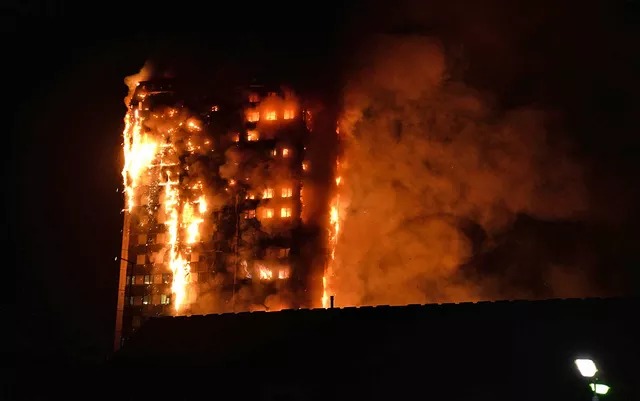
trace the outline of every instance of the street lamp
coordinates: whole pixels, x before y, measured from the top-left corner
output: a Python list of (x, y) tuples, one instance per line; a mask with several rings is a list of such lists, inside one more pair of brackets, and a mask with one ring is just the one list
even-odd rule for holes
[(605, 384), (597, 383), (598, 379), (596, 375), (598, 371), (594, 361), (590, 359), (576, 359), (574, 362), (580, 373), (583, 377), (592, 379), (592, 382), (588, 384), (592, 391), (593, 395), (592, 401), (598, 401), (598, 395), (603, 395), (607, 394), (610, 388), (609, 386)]
[(598, 394), (603, 395), (607, 394), (610, 388), (608, 385), (604, 384), (596, 383), (597, 384), (591, 383), (590, 382), (590, 387), (595, 394)]
[(575, 359), (575, 363), (579, 371), (582, 376), (590, 378), (594, 376), (598, 371), (594, 362), (590, 359)]

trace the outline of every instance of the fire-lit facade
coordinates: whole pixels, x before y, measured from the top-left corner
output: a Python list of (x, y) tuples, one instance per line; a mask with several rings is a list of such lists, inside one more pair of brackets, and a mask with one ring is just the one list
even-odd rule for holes
[(222, 99), (193, 101), (171, 80), (139, 81), (130, 92), (124, 130), (124, 167), (123, 172), (125, 203), (115, 341), (115, 349), (150, 316), (183, 315), (255, 310), (275, 310), (302, 305), (292, 295), (306, 280), (300, 253), (305, 235), (297, 235), (302, 229), (304, 173), (308, 166), (305, 157), (310, 118), (292, 92), (281, 88), (256, 85), (240, 88)]

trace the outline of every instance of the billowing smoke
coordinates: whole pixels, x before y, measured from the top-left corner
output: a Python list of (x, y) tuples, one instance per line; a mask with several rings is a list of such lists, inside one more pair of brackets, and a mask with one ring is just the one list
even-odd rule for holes
[(141, 82), (150, 79), (154, 72), (153, 64), (149, 61), (146, 61), (145, 63), (138, 73), (125, 77), (124, 82), (128, 89), (128, 93), (124, 100), (126, 106), (129, 107), (136, 88), (139, 82)]
[[(343, 143), (340, 216), (342, 224), (331, 285), (338, 305), (423, 303), (428, 302), (454, 302), (498, 297), (481, 278), (472, 280), (465, 269), (473, 268), (476, 258), (494, 248), (499, 237), (513, 228), (514, 222), (522, 215), (545, 221), (578, 219), (587, 209), (581, 166), (571, 157), (558, 132), (551, 135), (546, 127), (545, 112), (531, 108), (501, 111), (479, 92), (448, 77), (445, 53), (440, 43), (424, 36), (381, 37), (371, 57), (349, 82), (344, 95), (344, 108), (339, 134)], [(566, 270), (556, 270), (550, 280), (552, 286), (568, 275)]]

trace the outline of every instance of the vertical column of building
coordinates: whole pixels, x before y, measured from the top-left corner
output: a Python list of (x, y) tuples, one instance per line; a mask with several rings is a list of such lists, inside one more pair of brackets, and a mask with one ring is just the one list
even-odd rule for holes
[[(249, 188), (242, 206), (244, 219), (254, 220), (258, 222), (259, 232), (253, 239), (253, 256), (243, 267), (244, 279), (248, 278), (261, 288), (257, 293), (263, 296), (276, 292), (280, 297), (279, 305), (265, 305), (268, 309), (284, 307), (282, 293), (287, 291), (296, 253), (295, 233), (301, 222), (301, 211), (302, 205), (300, 199), (302, 162), (304, 155), (304, 127), (299, 106), (294, 99), (281, 91), (267, 89), (260, 87), (253, 87), (248, 94), (248, 102), (244, 103), (246, 120), (240, 140), (240, 147), (252, 160), (247, 164), (260, 167), (254, 172), (246, 172)], [(255, 301), (261, 305), (265, 299)]]
[(120, 264), (119, 273), (118, 294), (114, 342), (114, 351), (118, 350), (122, 344), (123, 324), (125, 304), (125, 300), (128, 295), (126, 290), (128, 275), (128, 268), (129, 264), (128, 259), (129, 237), (130, 233), (130, 212), (124, 209), (124, 217), (122, 233), (122, 238)]

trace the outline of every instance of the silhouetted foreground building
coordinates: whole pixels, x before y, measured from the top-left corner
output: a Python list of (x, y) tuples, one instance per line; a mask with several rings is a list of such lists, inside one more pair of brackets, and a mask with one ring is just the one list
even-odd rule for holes
[(640, 357), (636, 324), (640, 303), (638, 299), (588, 299), (475, 303), (396, 307), (385, 306), (337, 309), (293, 310), (271, 313), (262, 312), (150, 319), (110, 362), (110, 370), (118, 379), (111, 383), (123, 399), (194, 399), (213, 398), (261, 400), (265, 399), (316, 400), (418, 399), (449, 400), (590, 400), (587, 384), (578, 374), (573, 364), (574, 357), (587, 355), (595, 359), (601, 370), (602, 379), (613, 388), (606, 397), (608, 401), (640, 399), (638, 370), (633, 368)]

